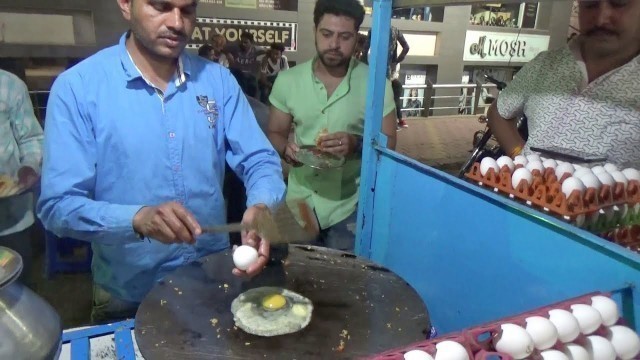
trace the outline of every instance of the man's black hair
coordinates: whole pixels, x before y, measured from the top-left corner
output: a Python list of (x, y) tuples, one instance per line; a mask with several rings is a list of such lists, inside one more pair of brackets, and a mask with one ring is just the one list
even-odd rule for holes
[(198, 55), (202, 57), (209, 58), (209, 55), (213, 48), (212, 46), (208, 44), (203, 44), (205, 45), (200, 46), (198, 50)]
[(242, 39), (246, 39), (250, 41), (252, 43), (256, 42), (255, 41), (254, 37), (252, 33), (246, 31), (241, 33), (240, 37), (241, 41)]
[(330, 14), (338, 16), (345, 16), (353, 19), (358, 31), (364, 19), (365, 11), (361, 3), (357, 0), (317, 0), (314, 10), (314, 25), (317, 27), (322, 17), (326, 14)]
[(275, 43), (275, 42), (271, 44), (270, 47), (273, 50), (277, 50), (281, 52), (284, 52), (285, 50), (285, 46), (281, 43)]

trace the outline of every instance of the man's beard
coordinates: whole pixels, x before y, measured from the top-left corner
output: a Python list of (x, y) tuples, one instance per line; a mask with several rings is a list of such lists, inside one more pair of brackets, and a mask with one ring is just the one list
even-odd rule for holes
[(345, 56), (341, 53), (341, 59), (337, 61), (331, 61), (325, 58), (326, 54), (318, 51), (318, 56), (323, 65), (327, 68), (343, 68), (347, 67), (350, 61), (350, 58)]

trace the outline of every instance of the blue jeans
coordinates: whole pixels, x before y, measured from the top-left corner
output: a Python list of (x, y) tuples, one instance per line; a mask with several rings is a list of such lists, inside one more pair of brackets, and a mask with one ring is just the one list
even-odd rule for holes
[(321, 246), (333, 249), (349, 252), (353, 252), (355, 247), (355, 240), (357, 216), (357, 211), (355, 211), (345, 219), (340, 222), (320, 231), (317, 242), (319, 246)]
[(139, 304), (120, 299), (114, 296), (100, 286), (94, 283), (93, 286), (93, 302), (91, 316), (91, 321), (93, 325), (105, 324), (120, 321), (127, 319), (134, 318), (136, 314)]

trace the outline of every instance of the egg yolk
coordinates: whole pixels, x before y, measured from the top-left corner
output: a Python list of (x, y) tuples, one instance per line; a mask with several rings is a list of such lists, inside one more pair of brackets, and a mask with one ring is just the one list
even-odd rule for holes
[(271, 294), (273, 295), (268, 295), (264, 297), (262, 301), (262, 305), (265, 310), (273, 311), (278, 310), (284, 307), (286, 303), (286, 301), (285, 297), (279, 294)]

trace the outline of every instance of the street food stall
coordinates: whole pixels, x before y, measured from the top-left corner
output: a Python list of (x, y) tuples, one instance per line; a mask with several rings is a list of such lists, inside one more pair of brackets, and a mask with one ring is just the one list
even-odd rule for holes
[[(588, 348), (589, 354), (615, 349), (614, 357), (634, 352), (640, 320), (640, 254), (577, 226), (574, 218), (566, 219), (521, 197), (521, 185), (501, 189), (502, 179), (496, 170), (482, 171), (477, 163), (464, 181), (387, 149), (385, 136), (381, 134), (382, 104), (385, 88), (386, 61), (392, 8), (425, 5), (462, 5), (489, 1), (401, 0), (374, 0), (369, 94), (366, 115), (356, 250), (358, 256), (305, 245), (289, 245), (288, 255), (265, 269), (264, 273), (249, 282), (231, 276), (232, 256), (229, 251), (212, 255), (172, 273), (154, 287), (142, 303), (134, 321), (64, 331), (62, 338), (61, 359), (109, 358), (104, 354), (115, 354), (118, 359), (190, 359), (317, 358), (430, 359), (439, 351), (463, 356), (447, 358), (484, 359), (491, 353), (501, 359), (545, 357), (543, 352)], [(253, 325), (236, 321), (237, 301), (254, 288), (282, 288), (283, 303), (292, 302), (292, 313), (307, 320), (291, 330), (267, 329), (267, 336), (251, 335)], [(521, 328), (529, 329), (534, 317), (542, 329), (552, 322), (553, 336), (518, 335)], [(282, 321), (265, 313), (258, 314), (269, 323)], [(287, 290), (303, 295), (310, 302), (301, 302)], [(557, 318), (571, 319), (565, 327)]]

